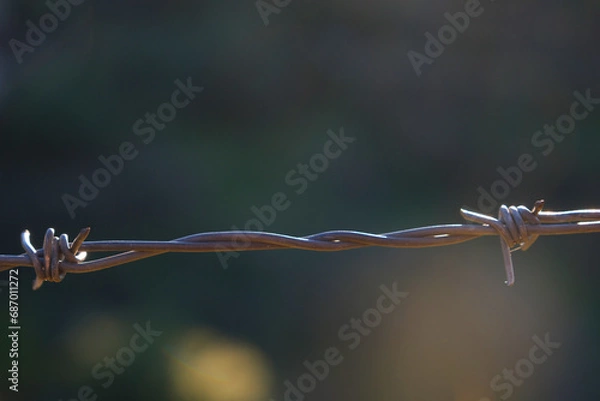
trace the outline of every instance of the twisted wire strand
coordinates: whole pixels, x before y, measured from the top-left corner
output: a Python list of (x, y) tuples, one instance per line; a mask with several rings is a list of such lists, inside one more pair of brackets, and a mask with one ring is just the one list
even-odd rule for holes
[[(451, 245), (469, 241), (482, 236), (499, 235), (504, 261), (507, 285), (511, 286), (516, 282), (511, 253), (517, 250), (528, 250), (540, 235), (561, 235), (600, 232), (600, 209), (588, 209), (558, 212), (542, 211), (545, 202), (539, 199), (531, 210), (524, 206), (501, 206), (497, 218), (464, 209), (460, 211), (464, 219), (475, 224), (444, 224), (377, 234), (348, 230), (329, 231), (301, 237), (257, 231), (223, 231), (194, 234), (168, 241), (144, 241), (128, 240), (86, 241), (91, 228), (83, 228), (73, 242), (69, 243), (66, 233), (56, 237), (52, 228), (47, 230), (41, 249), (37, 250), (30, 242), (30, 233), (26, 230), (22, 233), (21, 242), (26, 254), (16, 255), (0, 255), (0, 271), (20, 266), (33, 267), (37, 276), (32, 287), (37, 290), (46, 281), (61, 282), (67, 273), (87, 273), (101, 270), (169, 252), (214, 252), (293, 249), (320, 251), (340, 251), (372, 246), (399, 248), (416, 248)], [(120, 252), (112, 255), (86, 261), (87, 254), (94, 252)]]

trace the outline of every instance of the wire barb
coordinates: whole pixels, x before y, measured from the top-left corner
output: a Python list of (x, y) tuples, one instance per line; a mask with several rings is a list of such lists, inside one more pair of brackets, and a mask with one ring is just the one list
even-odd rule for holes
[[(506, 284), (511, 286), (516, 282), (511, 253), (517, 250), (528, 250), (540, 235), (561, 235), (600, 232), (600, 209), (588, 209), (558, 212), (542, 211), (545, 202), (539, 199), (531, 210), (524, 206), (501, 206), (497, 218), (464, 209), (460, 211), (464, 219), (475, 224), (448, 224), (409, 229), (380, 234), (376, 234), (347, 230), (329, 231), (301, 237), (257, 231), (226, 231), (199, 233), (168, 241), (133, 241), (123, 240), (91, 241), (85, 242), (90, 232), (90, 228), (83, 228), (70, 245), (66, 233), (56, 237), (51, 227), (46, 232), (42, 248), (38, 250), (31, 244), (29, 230), (22, 232), (21, 242), (26, 254), (16, 255), (0, 255), (0, 271), (20, 266), (33, 267), (37, 276), (32, 287), (37, 290), (46, 281), (61, 282), (67, 273), (86, 273), (101, 270), (169, 252), (216, 252), (291, 249), (322, 251), (339, 251), (372, 246), (399, 248), (416, 248), (451, 245), (469, 241), (479, 237), (496, 235), (500, 237), (506, 276)], [(86, 262), (86, 257), (89, 252), (120, 252)]]
[(36, 278), (33, 284), (33, 289), (36, 290), (40, 288), (44, 281), (61, 282), (64, 278), (66, 274), (61, 267), (61, 262), (65, 259), (73, 263), (83, 262), (88, 254), (84, 252), (78, 254), (78, 250), (91, 231), (89, 227), (81, 230), (70, 247), (68, 244), (68, 238), (67, 234), (63, 234), (59, 237), (54, 237), (54, 228), (49, 228), (46, 232), (42, 248), (42, 256), (43, 266), (38, 257), (38, 252), (32, 245), (30, 241), (30, 233), (26, 229), (22, 234), (21, 239), (21, 243), (26, 252), (26, 254), (34, 268), (36, 273)]
[(544, 204), (544, 200), (537, 200), (532, 211), (524, 206), (511, 206), (501, 205), (499, 212), (498, 219), (493, 219), (488, 216), (462, 209), (461, 213), (466, 220), (489, 225), (497, 231), (501, 240), (501, 247), (503, 255), (507, 280), (505, 282), (508, 286), (512, 286), (515, 281), (514, 267), (512, 261), (511, 253), (520, 249), (524, 251), (528, 249), (537, 239), (540, 235), (533, 235), (528, 233), (527, 224), (541, 224), (537, 214), (543, 209)]

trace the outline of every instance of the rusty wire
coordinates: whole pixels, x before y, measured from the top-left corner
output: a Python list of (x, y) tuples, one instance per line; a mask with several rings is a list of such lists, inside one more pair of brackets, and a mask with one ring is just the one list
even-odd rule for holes
[[(531, 210), (524, 206), (500, 206), (498, 219), (461, 208), (461, 214), (466, 220), (478, 224), (445, 224), (377, 234), (346, 230), (329, 231), (301, 237), (256, 231), (227, 231), (199, 233), (168, 241), (145, 241), (127, 240), (85, 241), (90, 232), (90, 228), (83, 228), (73, 242), (69, 243), (67, 234), (56, 237), (52, 228), (47, 229), (42, 248), (38, 250), (31, 244), (29, 231), (25, 230), (20, 239), (26, 253), (19, 255), (0, 255), (0, 272), (19, 266), (35, 268), (36, 278), (33, 285), (34, 290), (40, 288), (44, 281), (59, 282), (69, 273), (85, 273), (97, 271), (169, 252), (215, 252), (290, 249), (321, 251), (339, 251), (372, 246), (399, 248), (416, 248), (449, 245), (465, 242), (482, 236), (499, 235), (504, 259), (507, 285), (511, 286), (516, 281), (510, 252), (521, 249), (526, 250), (542, 235), (558, 235), (600, 232), (600, 209), (590, 209), (556, 212), (542, 211), (545, 202), (539, 199)], [(93, 252), (121, 252), (86, 262), (87, 254)]]

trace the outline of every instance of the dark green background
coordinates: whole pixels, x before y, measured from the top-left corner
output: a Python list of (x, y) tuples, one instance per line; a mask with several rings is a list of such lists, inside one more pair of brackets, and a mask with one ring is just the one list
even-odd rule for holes
[[(434, 33), (447, 22), (443, 13), (464, 11), (464, 2), (374, 1), (291, 2), (265, 26), (253, 2), (159, 2), (155, 1), (87, 2), (71, 9), (71, 15), (19, 64), (9, 46), (10, 39), (24, 40), (28, 18), (36, 23), (49, 10), (43, 1), (0, 1), (0, 253), (20, 254), (19, 233), (27, 228), (39, 248), (47, 226), (74, 237), (81, 227), (92, 226), (90, 239), (171, 239), (193, 233), (242, 227), (252, 215), (251, 206), (265, 205), (277, 191), (288, 193), (292, 203), (267, 230), (299, 236), (331, 229), (356, 229), (374, 233), (441, 223), (461, 223), (460, 207), (476, 208), (479, 185), (488, 190), (499, 177), (496, 168), (513, 166), (521, 154), (531, 153), (538, 164), (501, 203), (529, 205), (543, 197), (549, 210), (600, 207), (598, 186), (600, 106), (546, 156), (531, 144), (532, 134), (570, 110), (574, 90), (600, 97), (598, 3), (482, 1), (483, 13), (417, 77), (406, 52), (423, 52), (426, 31)], [(92, 274), (70, 275), (60, 284), (49, 283), (32, 293), (33, 270), (20, 269), (20, 400), (70, 400), (82, 385), (91, 384), (101, 399), (184, 400), (213, 398), (185, 398), (172, 390), (173, 356), (184, 333), (196, 328), (211, 329), (217, 338), (251, 346), (265, 359), (272, 378), (269, 395), (282, 401), (285, 382), (306, 373), (302, 361), (319, 359), (330, 345), (343, 349), (344, 360), (305, 400), (457, 400), (502, 399), (488, 386), (493, 377), (528, 355), (534, 334), (563, 344), (510, 397), (514, 400), (592, 400), (598, 393), (598, 234), (541, 238), (527, 253), (514, 253), (518, 283), (506, 289), (498, 238), (489, 237), (460, 245), (420, 250), (373, 248), (326, 254), (293, 250), (243, 253), (225, 271), (214, 254), (169, 254)], [(97, 157), (114, 154), (124, 140), (134, 143), (140, 154), (71, 220), (60, 196), (77, 193), (80, 174), (89, 177), (101, 165)], [(86, 360), (84, 354), (112, 355), (130, 340), (134, 324), (149, 321), (164, 333), (106, 390), (89, 373), (99, 358)], [(188, 78), (205, 90), (146, 146), (132, 132), (132, 123), (171, 98), (175, 80)], [(374, 305), (382, 283), (411, 294), (352, 352), (337, 335), (339, 328)], [(329, 128), (337, 133), (341, 126), (355, 141), (299, 196), (285, 182), (285, 174), (323, 149)], [(0, 399), (17, 399), (6, 390), (7, 342), (3, 335)], [(226, 376), (219, 386), (235, 386), (235, 377)]]

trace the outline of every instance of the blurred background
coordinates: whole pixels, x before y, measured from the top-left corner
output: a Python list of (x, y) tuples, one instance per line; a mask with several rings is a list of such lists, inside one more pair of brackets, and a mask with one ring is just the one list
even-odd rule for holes
[[(446, 38), (438, 57), (427, 57), (427, 32), (438, 38), (438, 31), (467, 6), (462, 1), (196, 2), (182, 1), (58, 2), (0, 0), (0, 253), (21, 254), (20, 232), (29, 228), (34, 246), (40, 247), (48, 226), (73, 238), (82, 227), (92, 227), (90, 239), (171, 239), (194, 233), (244, 227), (280, 191), (290, 203), (264, 230), (302, 236), (330, 229), (354, 229), (376, 233), (434, 224), (461, 223), (460, 207), (477, 210), (481, 190), (497, 193), (496, 203), (533, 205), (534, 200), (545, 198), (548, 211), (600, 207), (599, 172), (600, 104), (561, 139), (539, 147), (531, 142), (536, 132), (569, 112), (577, 91), (600, 99), (597, 2), (482, 1), (463, 32)], [(599, 345), (597, 244), (598, 234), (540, 238), (530, 251), (514, 253), (517, 285), (507, 289), (498, 238), (489, 237), (450, 247), (411, 249), (374, 248), (328, 253), (288, 250), (239, 253), (224, 266), (216, 254), (168, 254), (91, 274), (69, 274), (61, 284), (47, 283), (38, 291), (32, 292), (33, 269), (20, 269), (19, 395), (9, 391), (6, 377), (9, 366), (7, 334), (1, 337), (0, 399), (54, 400), (137, 399), (178, 401), (385, 400), (446, 401), (594, 399), (598, 394)], [(537, 168), (523, 174), (518, 185), (503, 188), (498, 167), (509, 169), (526, 153), (532, 156)], [(388, 314), (374, 315), (383, 287), (409, 294)], [(348, 141), (335, 159), (320, 158), (332, 134), (343, 132)], [(189, 104), (177, 110), (170, 105), (174, 91), (189, 83), (204, 90), (189, 93)], [(106, 160), (124, 151), (132, 159), (113, 163), (115, 174), (98, 173)], [(95, 178), (103, 186), (81, 198), (80, 185)], [(548, 356), (542, 363), (531, 363), (531, 349), (544, 340), (555, 348), (536, 348), (535, 357)], [(428, 59), (415, 68), (408, 55), (412, 51)], [(302, 179), (298, 163), (311, 164), (317, 167)], [(165, 122), (145, 122), (147, 113), (165, 116)], [(337, 350), (337, 364), (318, 364)], [(351, 319), (370, 319), (372, 328)], [(0, 296), (7, 301), (6, 281)]]

